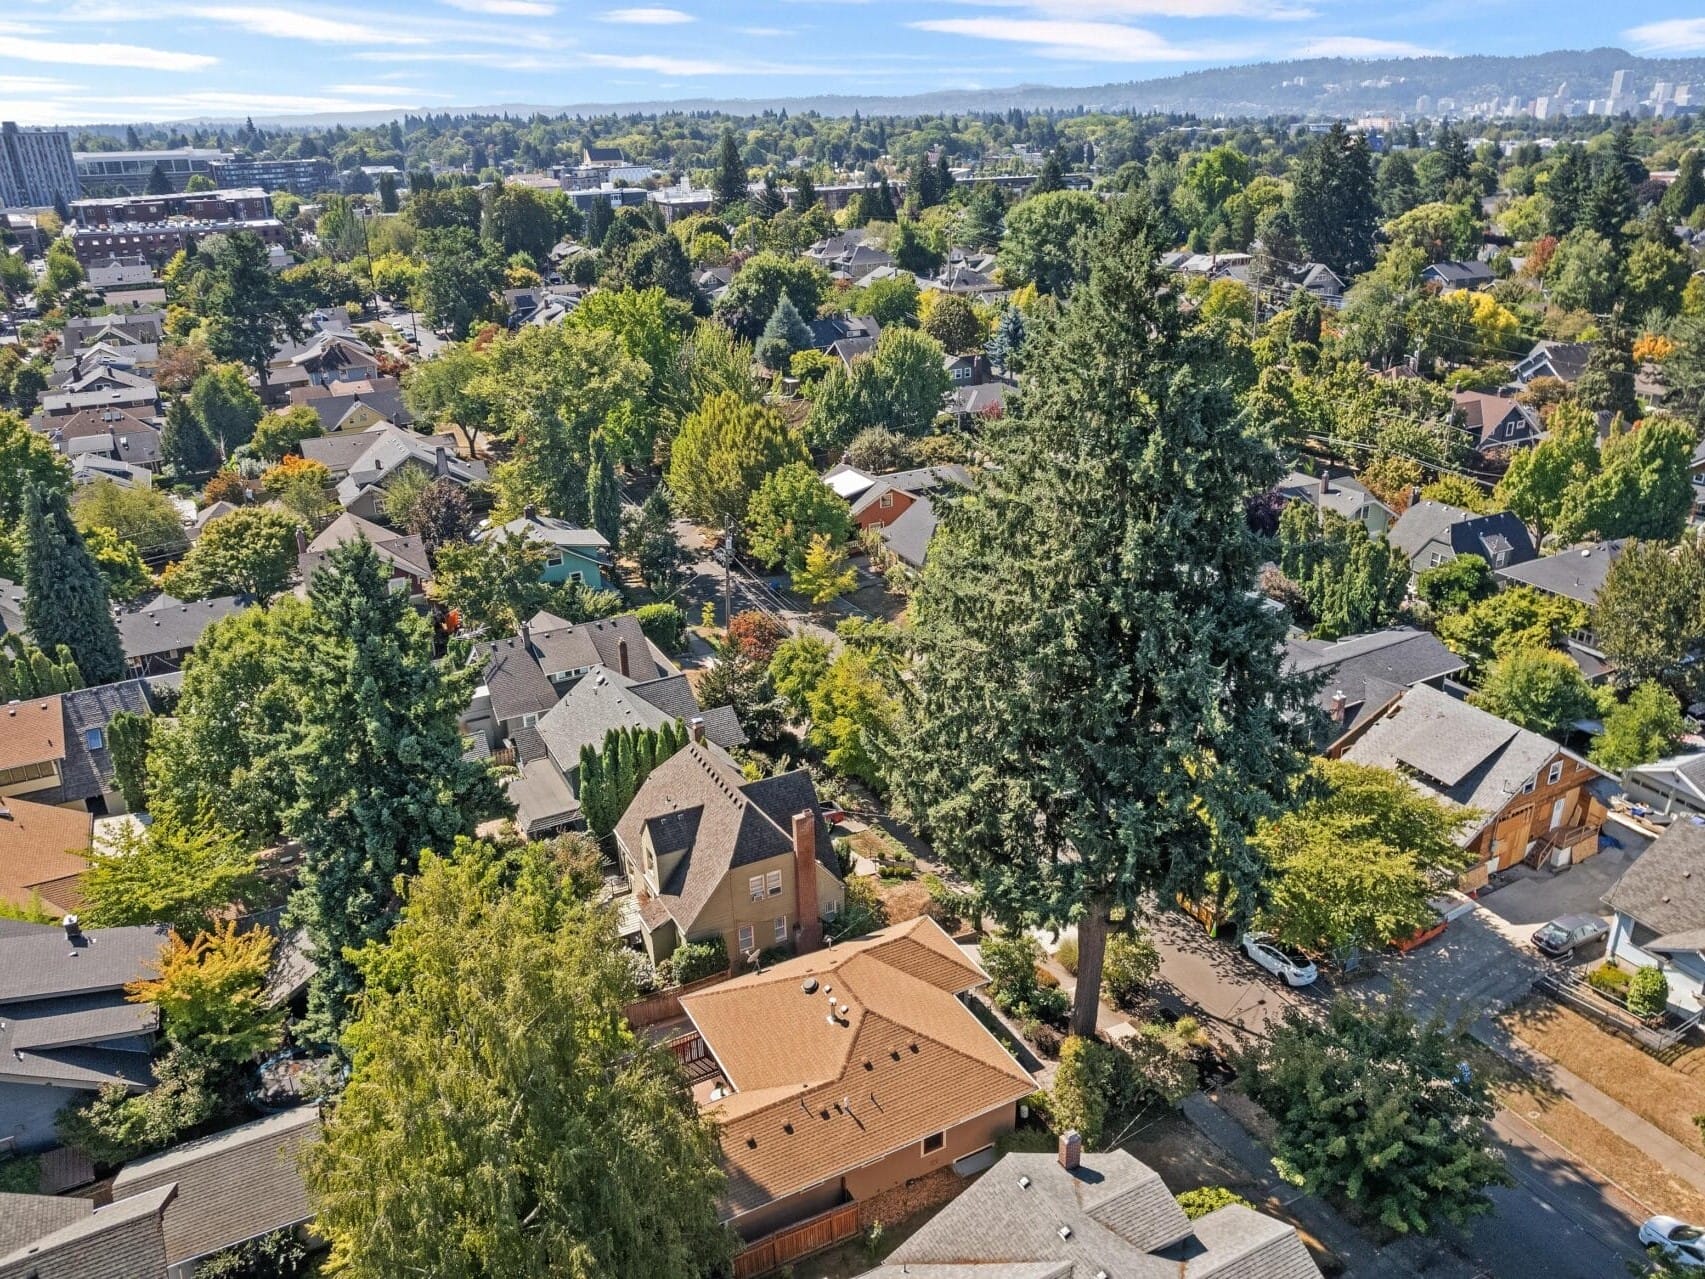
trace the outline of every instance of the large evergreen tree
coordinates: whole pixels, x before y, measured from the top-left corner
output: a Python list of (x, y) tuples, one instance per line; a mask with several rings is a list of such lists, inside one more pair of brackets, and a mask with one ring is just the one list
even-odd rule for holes
[(1293, 189), (1289, 205), (1290, 217), (1307, 255), (1344, 277), (1367, 270), (1372, 265), (1374, 237), (1379, 218), (1368, 146), (1362, 134), (1350, 134), (1341, 122), (1313, 142), (1297, 160), (1292, 176)]
[(72, 520), (64, 492), (56, 486), (34, 484), (25, 491), (22, 547), (25, 624), (36, 647), (50, 652), (63, 645), (70, 651), (84, 680), (90, 685), (109, 683), (123, 676), (124, 656), (112, 614), (106, 582)]
[(725, 129), (720, 142), (712, 182), (712, 189), (715, 206), (719, 209), (724, 209), (747, 200), (747, 169), (741, 157), (740, 150), (732, 131)]
[(621, 500), (620, 491), (602, 431), (593, 431), (589, 441), (589, 456), (587, 472), (587, 510), (590, 526), (604, 536), (613, 548), (618, 544), (621, 534)]
[(433, 662), (430, 630), (401, 593), (386, 590), (387, 571), (368, 542), (358, 540), (336, 548), (308, 586), (312, 615), (307, 643), (297, 656), (301, 706), (289, 753), (294, 775), (295, 803), (285, 819), (286, 830), (305, 847), (301, 884), (291, 901), (291, 915), (312, 937), (318, 968), (308, 1001), (312, 1031), (328, 1042), (352, 1011), (349, 1002), (361, 984), (347, 952), (386, 935), (395, 917), (397, 876), (411, 872), (423, 847), (444, 849), (502, 806), (501, 796), (486, 765), (465, 758), (457, 722), (471, 692), (472, 666), (450, 674)]
[(1244, 520), (1244, 499), (1271, 486), (1279, 473), (1273, 455), (1239, 419), (1220, 356), (1208, 334), (1181, 314), (1158, 259), (1164, 247), (1147, 204), (1130, 196), (1116, 203), (1089, 248), (1090, 273), (1062, 314), (1030, 339), (1026, 366), (1034, 370), (1020, 413), (992, 426), (986, 441), (998, 464), (982, 473), (973, 492), (946, 507), (915, 604), (915, 677), (901, 685), (905, 711), (891, 777), (953, 865), (980, 885), (993, 912), (1008, 919), (1078, 925), (1080, 959), (1073, 1030), (1092, 1034), (1110, 912), (1135, 909), (1149, 891), (1205, 896), (1223, 881), (1254, 902), (1262, 863), (1246, 840), (1256, 821), (1274, 812), (1303, 768), (1310, 724), (1306, 689), (1280, 673), (1283, 623), (1262, 607), (1253, 588), (1262, 554)]

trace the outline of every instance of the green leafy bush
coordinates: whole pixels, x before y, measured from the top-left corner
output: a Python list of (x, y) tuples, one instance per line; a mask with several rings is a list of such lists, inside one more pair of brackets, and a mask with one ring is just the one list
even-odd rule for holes
[(1587, 981), (1593, 988), (1618, 999), (1625, 999), (1633, 975), (1624, 970), (1609, 963), (1589, 971)]
[(40, 1160), (33, 1156), (16, 1156), (0, 1161), (0, 1193), (23, 1194), (37, 1194), (40, 1189)]
[(665, 653), (676, 653), (681, 651), (686, 631), (686, 615), (678, 606), (668, 603), (653, 603), (636, 608), (632, 614), (648, 639)]
[(1223, 1187), (1213, 1186), (1204, 1186), (1178, 1194), (1177, 1201), (1189, 1220), (1194, 1221), (1226, 1206), (1237, 1205), (1252, 1207), (1248, 1200)]
[(295, 1229), (282, 1229), (217, 1253), (196, 1265), (195, 1272), (200, 1279), (297, 1279), (309, 1272), (309, 1250)]
[(134, 1097), (119, 1083), (104, 1087), (94, 1098), (65, 1106), (55, 1120), (60, 1140), (99, 1165), (115, 1166), (171, 1145), (181, 1134), (211, 1119), (219, 1111), (220, 1099), (212, 1084), (215, 1073), (214, 1063), (182, 1049), (174, 1049), (155, 1063), (156, 1087)]
[(1120, 1008), (1130, 1008), (1158, 975), (1160, 964), (1158, 952), (1146, 935), (1139, 930), (1115, 933), (1108, 938), (1102, 974), (1102, 989), (1107, 998)]
[(686, 985), (703, 978), (727, 972), (730, 963), (724, 939), (719, 935), (697, 942), (690, 942), (677, 947), (670, 957), (672, 975), (677, 985)]
[(1631, 977), (1627, 994), (1627, 1005), (1630, 1012), (1639, 1017), (1655, 1017), (1661, 1015), (1667, 1007), (1669, 989), (1667, 979), (1659, 968), (1652, 966), (1640, 967)]

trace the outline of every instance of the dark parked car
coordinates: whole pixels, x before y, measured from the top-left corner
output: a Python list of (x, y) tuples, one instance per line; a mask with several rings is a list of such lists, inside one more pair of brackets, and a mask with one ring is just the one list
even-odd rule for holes
[(1537, 950), (1554, 958), (1565, 958), (1580, 947), (1603, 939), (1609, 933), (1609, 925), (1601, 918), (1585, 914), (1560, 917), (1536, 929), (1531, 940)]

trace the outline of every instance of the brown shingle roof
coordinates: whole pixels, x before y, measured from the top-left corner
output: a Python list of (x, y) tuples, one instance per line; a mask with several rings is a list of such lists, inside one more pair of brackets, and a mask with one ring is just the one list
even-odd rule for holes
[(3, 802), (8, 815), (0, 817), (0, 898), (19, 906), (30, 907), (33, 898), (53, 913), (74, 912), (80, 908), (81, 896), (76, 883), (88, 864), (82, 852), (90, 847), (93, 820), (87, 811), (73, 810), (9, 798)]
[[(1035, 1082), (955, 997), (987, 979), (932, 920), (921, 918), (880, 931), (862, 940), (796, 958), (770, 969), (683, 997), (681, 1003), (737, 1092), (714, 1104), (729, 1179), (726, 1212), (731, 1218), (825, 1181), (1021, 1098), (1034, 1090)], [(830, 1020), (829, 995), (846, 1006), (842, 1015)], [(816, 979), (812, 994), (803, 990), (806, 979)]]
[(0, 770), (63, 759), (65, 755), (62, 705), (58, 694), (46, 697), (7, 703), (0, 718)]

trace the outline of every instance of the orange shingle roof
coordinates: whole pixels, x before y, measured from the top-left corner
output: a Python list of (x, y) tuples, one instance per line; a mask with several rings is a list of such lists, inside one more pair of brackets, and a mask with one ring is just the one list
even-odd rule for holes
[(92, 819), (90, 813), (7, 798), (3, 802), (7, 815), (0, 817), (0, 897), (18, 906), (37, 904), (54, 913), (76, 912), (82, 903), (77, 881), (89, 865), (82, 853), (91, 846)]
[[(922, 918), (684, 997), (681, 1003), (737, 1092), (713, 1104), (729, 1177), (726, 1204), (732, 1217), (825, 1181), (1030, 1094), (1036, 1083), (955, 997), (987, 979), (932, 920)], [(836, 1016), (831, 1021), (829, 996), (836, 998)]]
[(0, 770), (62, 759), (65, 755), (64, 724), (60, 696), (52, 696), (8, 703), (0, 708)]

